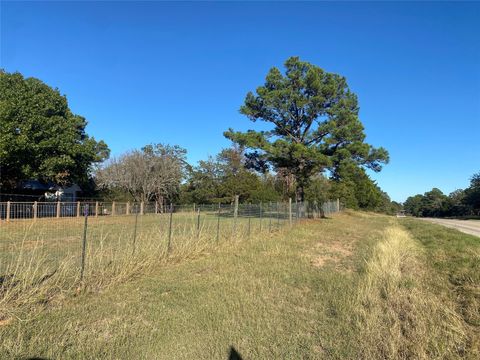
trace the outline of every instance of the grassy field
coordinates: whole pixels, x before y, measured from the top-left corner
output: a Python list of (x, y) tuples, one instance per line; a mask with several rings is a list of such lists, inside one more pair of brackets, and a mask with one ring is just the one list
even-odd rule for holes
[(277, 232), (290, 223), (283, 212), (262, 212), (262, 217), (256, 217), (254, 213), (242, 213), (240, 217), (234, 219), (231, 212), (223, 210), (219, 215), (218, 211), (188, 212), (176, 212), (172, 214), (153, 214), (122, 216), (109, 216), (82, 218), (39, 219), (35, 220), (28, 219), (2, 223), (0, 229), (0, 322), (11, 317), (27, 320), (36, 309), (36, 303), (49, 302), (60, 293), (87, 290), (98, 290), (122, 281), (136, 274), (141, 273), (160, 263), (177, 262), (224, 242), (232, 242), (250, 238), (253, 234)]
[(417, 359), (438, 358), (476, 358), (480, 357), (479, 338), (479, 275), (480, 239), (432, 224), (371, 214), (347, 212), (322, 220), (303, 221), (290, 230), (268, 233), (252, 232), (251, 236), (234, 239), (203, 247), (187, 256), (144, 269), (114, 286), (58, 296), (47, 302), (35, 305), (42, 309), (26, 321), (10, 318), (2, 320), (0, 328), (0, 357), (4, 359), (34, 357), (53, 359), (227, 359), (234, 350), (244, 359), (309, 358), (362, 359), (383, 358)]

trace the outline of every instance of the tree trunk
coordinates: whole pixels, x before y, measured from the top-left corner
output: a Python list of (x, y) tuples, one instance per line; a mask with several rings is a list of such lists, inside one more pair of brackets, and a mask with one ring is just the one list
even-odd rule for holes
[(296, 190), (296, 200), (299, 202), (303, 202), (304, 200), (304, 186), (299, 184)]

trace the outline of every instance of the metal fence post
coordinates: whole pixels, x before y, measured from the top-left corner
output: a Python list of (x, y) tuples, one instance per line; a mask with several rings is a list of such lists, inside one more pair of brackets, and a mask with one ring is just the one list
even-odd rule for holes
[(84, 227), (82, 245), (82, 249), (81, 266), (80, 281), (83, 281), (84, 273), (86, 258), (86, 248), (87, 236), (88, 216), (89, 211), (88, 206), (88, 204), (85, 204), (84, 209)]
[(169, 223), (168, 238), (167, 249), (167, 253), (169, 253), (171, 249), (171, 245), (172, 229), (173, 208), (173, 204), (170, 204), (170, 208)]

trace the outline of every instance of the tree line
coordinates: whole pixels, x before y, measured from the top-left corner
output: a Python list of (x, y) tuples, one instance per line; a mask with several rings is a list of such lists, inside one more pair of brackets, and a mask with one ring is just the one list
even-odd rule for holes
[(232, 129), (225, 131), (224, 136), (232, 141), (232, 146), (195, 165), (187, 164), (186, 150), (176, 145), (162, 144), (149, 144), (140, 149), (135, 149), (110, 159), (108, 146), (102, 141), (97, 141), (85, 133), (86, 119), (70, 112), (66, 97), (37, 79), (24, 77), (18, 73), (0, 72), (0, 150), (1, 192), (14, 191), (20, 180), (33, 179), (65, 185), (73, 183), (80, 185), (86, 194), (109, 197), (122, 197), (140, 201), (195, 203), (227, 202), (237, 195), (245, 202), (274, 201), (291, 197), (299, 201), (307, 200), (320, 202), (337, 197), (348, 207), (393, 213), (400, 207), (368, 176), (367, 169), (378, 173), (389, 160), (388, 151), (381, 147), (376, 148), (366, 142), (364, 128), (359, 118), (358, 97), (352, 92), (343, 76), (327, 72), (312, 64), (291, 56), (285, 63), (283, 71), (274, 67), (267, 73), (264, 83), (247, 94), (239, 111), (253, 122), (261, 121), (270, 124), (270, 130), (239, 132)]
[(413, 216), (422, 217), (450, 217), (473, 216), (480, 216), (480, 171), (471, 177), (469, 186), (465, 189), (458, 189), (447, 195), (437, 188), (434, 188), (430, 191), (423, 194), (419, 194), (410, 197), (405, 201), (404, 206), (405, 211)]

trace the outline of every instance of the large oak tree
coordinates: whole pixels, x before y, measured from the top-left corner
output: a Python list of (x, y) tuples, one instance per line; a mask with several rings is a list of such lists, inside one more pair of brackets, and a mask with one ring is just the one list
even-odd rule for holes
[(375, 148), (364, 142), (365, 138), (364, 128), (359, 118), (359, 109), (357, 97), (349, 88), (345, 78), (339, 75), (326, 72), (319, 67), (303, 61), (296, 57), (291, 57), (285, 63), (285, 73), (274, 67), (268, 72), (264, 85), (257, 88), (255, 94), (249, 91), (239, 111), (253, 121), (263, 121), (272, 125), (272, 129), (268, 131), (258, 131), (236, 132), (230, 129), (224, 133), (226, 137), (250, 150), (247, 155), (250, 166), (260, 170), (265, 170), (271, 165), (275, 170), (286, 169), (295, 177), (297, 184), (297, 197), (303, 200), (304, 190), (313, 176), (329, 169), (333, 178), (338, 180), (341, 176), (340, 168), (344, 168), (346, 164), (367, 167), (375, 171), (381, 171), (382, 165), (389, 161), (388, 152), (383, 148)]
[(73, 114), (69, 108), (66, 97), (61, 95), (58, 90), (52, 88), (35, 78), (25, 78), (19, 73), (10, 73), (0, 70), (0, 185), (2, 191), (9, 191), (14, 189), (19, 181), (27, 179), (37, 179), (43, 181), (51, 181), (64, 185), (75, 182), (81, 185), (88, 183), (93, 165), (102, 161), (109, 156), (109, 149), (103, 141), (97, 141), (85, 132), (87, 122), (84, 117)]

